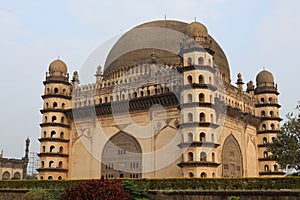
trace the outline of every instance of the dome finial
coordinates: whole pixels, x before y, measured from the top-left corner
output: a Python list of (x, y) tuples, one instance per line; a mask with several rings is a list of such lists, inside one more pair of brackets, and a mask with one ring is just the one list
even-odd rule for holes
[(197, 22), (196, 16), (195, 18), (195, 22)]

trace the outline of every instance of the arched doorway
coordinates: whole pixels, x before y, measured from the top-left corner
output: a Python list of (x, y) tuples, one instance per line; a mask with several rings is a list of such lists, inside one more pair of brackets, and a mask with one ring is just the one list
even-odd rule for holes
[(222, 153), (222, 165), (223, 177), (242, 177), (243, 175), (243, 166), (242, 155), (240, 147), (237, 141), (231, 133), (226, 139), (223, 146)]
[(101, 175), (108, 178), (141, 178), (142, 172), (142, 151), (140, 145), (136, 139), (132, 136), (124, 132), (119, 132), (111, 138), (106, 144), (103, 149), (102, 158)]

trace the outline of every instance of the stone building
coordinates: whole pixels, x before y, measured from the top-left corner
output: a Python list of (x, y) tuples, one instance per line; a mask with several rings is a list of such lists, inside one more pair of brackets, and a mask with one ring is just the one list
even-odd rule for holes
[(0, 171), (1, 175), (0, 180), (19, 179), (25, 179), (26, 177), (27, 167), (29, 160), (28, 156), (29, 150), (29, 145), (30, 141), (28, 137), (26, 140), (25, 156), (21, 159), (9, 158), (4, 158), (3, 155), (3, 151), (1, 152), (0, 157)]
[(87, 85), (79, 85), (79, 72), (74, 72), (70, 81), (67, 66), (63, 61), (58, 59), (51, 62), (44, 82), (42, 117), (40, 143), (40, 156), (39, 179), (65, 179), (98, 178), (102, 176), (110, 178), (124, 178), (201, 177), (254, 177), (281, 176), (282, 172), (277, 163), (269, 157), (266, 146), (279, 131), (281, 119), (279, 115), (278, 90), (272, 74), (264, 69), (256, 75), (256, 85), (250, 80), (245, 88), (241, 73), (237, 75), (236, 84), (231, 83), (229, 65), (225, 54), (216, 41), (209, 35), (206, 27), (198, 22), (187, 23), (169, 20), (161, 20), (142, 24), (125, 33), (114, 45), (107, 56), (104, 68), (98, 67), (96, 71), (96, 81)]

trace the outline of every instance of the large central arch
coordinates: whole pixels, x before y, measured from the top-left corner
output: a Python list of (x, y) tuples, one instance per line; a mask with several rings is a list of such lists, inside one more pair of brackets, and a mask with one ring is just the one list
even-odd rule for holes
[(120, 132), (115, 135), (111, 137), (105, 145), (103, 151), (102, 156), (101, 175), (108, 178), (141, 178), (142, 172), (142, 152), (141, 147), (138, 141), (132, 136), (124, 132)]
[(228, 136), (224, 142), (222, 152), (222, 169), (223, 177), (243, 177), (243, 166), (242, 153), (239, 145), (237, 141), (233, 135), (232, 134)]

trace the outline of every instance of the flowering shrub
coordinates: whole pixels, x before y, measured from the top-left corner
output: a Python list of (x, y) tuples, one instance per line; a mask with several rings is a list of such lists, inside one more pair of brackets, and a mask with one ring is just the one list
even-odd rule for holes
[(131, 199), (129, 194), (125, 192), (123, 188), (122, 187), (122, 181), (118, 180), (88, 180), (90, 181), (81, 182), (69, 188), (65, 189), (65, 190), (62, 196), (62, 200), (115, 200), (129, 200)]

